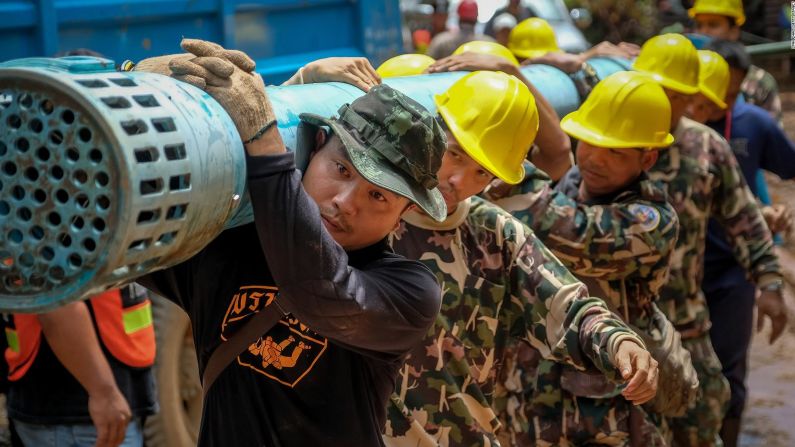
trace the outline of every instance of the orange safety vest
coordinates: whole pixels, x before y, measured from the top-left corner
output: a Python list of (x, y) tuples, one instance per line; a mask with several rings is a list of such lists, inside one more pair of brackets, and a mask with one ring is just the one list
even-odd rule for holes
[[(104, 347), (118, 360), (128, 366), (138, 368), (145, 368), (153, 365), (156, 353), (155, 336), (152, 318), (151, 302), (145, 293), (138, 293), (143, 289), (135, 284), (121, 289), (113, 289), (92, 297), (88, 302), (93, 312), (95, 326)], [(43, 332), (36, 314), (14, 314), (5, 330), (8, 343), (5, 355), (9, 368), (8, 376), (10, 381), (16, 381), (22, 378), (32, 365), (38, 353)]]

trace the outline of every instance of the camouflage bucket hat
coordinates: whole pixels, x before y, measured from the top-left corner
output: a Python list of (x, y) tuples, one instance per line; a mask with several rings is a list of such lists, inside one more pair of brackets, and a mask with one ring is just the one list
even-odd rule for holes
[(386, 85), (380, 85), (371, 89), (368, 93), (339, 109), (339, 117), (328, 118), (306, 113), (299, 115), (302, 121), (311, 125), (328, 127), (340, 138), (355, 169), (368, 181), (408, 199), (437, 221), (445, 220), (447, 211), (443, 197), (437, 188), (438, 182), (437, 174), (446, 145), (445, 133), (431, 113), (415, 101)]

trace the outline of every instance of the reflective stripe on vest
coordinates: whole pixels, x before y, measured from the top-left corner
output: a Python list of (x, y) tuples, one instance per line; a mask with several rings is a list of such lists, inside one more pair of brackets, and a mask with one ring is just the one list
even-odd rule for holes
[[(95, 296), (89, 300), (98, 334), (103, 344), (113, 357), (130, 367), (143, 368), (152, 366), (156, 356), (155, 339), (150, 301), (144, 293), (136, 293), (136, 290), (142, 290), (138, 285), (130, 285), (121, 290), (114, 289)], [(5, 352), (5, 357), (9, 367), (8, 380), (15, 381), (21, 379), (33, 364), (40, 347), (42, 332), (38, 317), (34, 314), (14, 314), (10, 320), (11, 326), (6, 328), (6, 338), (9, 345)]]
[(156, 353), (155, 344), (155, 336), (152, 319), (151, 302), (145, 295), (136, 293), (137, 286), (132, 285), (122, 290), (114, 289), (92, 297), (90, 300), (99, 334), (103, 344), (114, 357), (128, 366), (142, 368), (151, 366), (154, 362)]
[(36, 314), (16, 314), (11, 318), (13, 327), (6, 327), (5, 331), (8, 343), (8, 347), (5, 352), (5, 358), (8, 364), (8, 377), (10, 381), (16, 381), (22, 378), (31, 366), (37, 355), (40, 347), (41, 337), (41, 328)]

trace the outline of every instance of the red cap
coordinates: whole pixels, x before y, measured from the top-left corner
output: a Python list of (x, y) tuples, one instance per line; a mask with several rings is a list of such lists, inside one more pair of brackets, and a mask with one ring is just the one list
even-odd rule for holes
[(419, 29), (414, 31), (413, 35), (413, 39), (415, 46), (419, 45), (423, 45), (428, 46), (431, 40), (431, 35), (429, 31), (425, 29)]
[(478, 8), (476, 0), (462, 0), (459, 4), (457, 8), (457, 12), (459, 19), (472, 22), (476, 22), (478, 17)]

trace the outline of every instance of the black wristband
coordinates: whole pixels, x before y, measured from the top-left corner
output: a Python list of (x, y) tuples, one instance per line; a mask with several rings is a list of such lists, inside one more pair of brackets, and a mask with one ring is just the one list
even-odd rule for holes
[(245, 145), (251, 143), (262, 137), (270, 128), (277, 124), (276, 120), (274, 119), (269, 122), (257, 132), (254, 136), (247, 140), (242, 143)]

